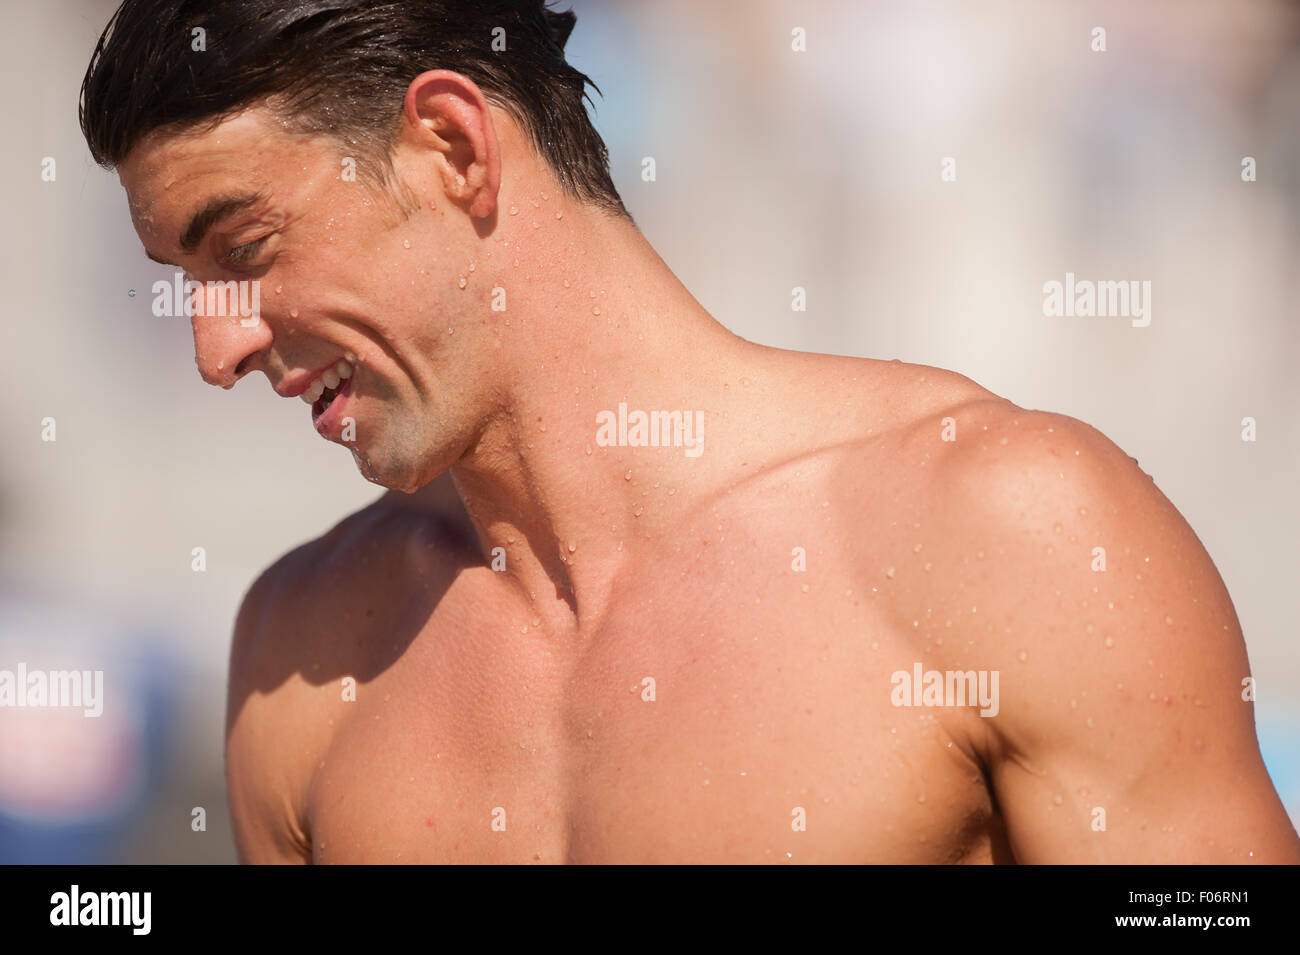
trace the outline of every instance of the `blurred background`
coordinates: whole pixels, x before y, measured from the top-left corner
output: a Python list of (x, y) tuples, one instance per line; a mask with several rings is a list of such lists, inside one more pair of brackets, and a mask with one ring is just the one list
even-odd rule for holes
[[(1067, 413), (1099, 428), (1141, 463), (1201, 537), (1233, 596), (1259, 686), (1256, 718), (1265, 760), (1294, 820), (1300, 820), (1300, 560), (1300, 326), (1295, 322), (1300, 249), (1300, 9), (1280, 0), (1115, 0), (1111, 2), (871, 0), (571, 0), (578, 17), (568, 58), (602, 87), (593, 116), (610, 149), (614, 180), (641, 229), (706, 308), (739, 335), (778, 347), (914, 362), (954, 369), (1021, 406)], [(0, 33), (0, 94), (10, 146), (0, 151), (6, 227), (0, 238), (7, 306), (0, 404), (0, 668), (103, 668), (117, 704), (96, 721), (51, 710), (0, 709), (0, 861), (234, 862), (222, 777), (225, 668), (233, 617), (248, 583), (275, 558), (378, 496), (344, 453), (305, 428), (306, 409), (274, 398), (259, 375), (228, 394), (199, 381), (188, 320), (152, 316), (150, 286), (174, 271), (145, 259), (116, 177), (92, 163), (75, 119), (80, 80), (115, 0), (51, 0), (5, 6)], [(1082, 279), (1151, 280), (1152, 324), (1135, 329), (1126, 318), (1045, 318), (1042, 285), (1070, 271)], [(807, 288), (807, 312), (791, 312), (792, 287)], [(1242, 182), (1242, 157), (1255, 157), (1258, 181)], [(642, 157), (656, 158), (657, 181), (641, 181)], [(942, 158), (956, 159), (957, 181), (940, 181)], [(1092, 29), (1106, 28), (1106, 53), (1092, 52)], [(1240, 439), (1245, 416), (1257, 420), (1258, 441)], [(206, 548), (206, 572), (191, 570), (192, 548)], [(56, 158), (56, 181), (41, 181), (42, 158)], [(790, 49), (793, 28), (806, 30), (806, 53)], [(43, 418), (55, 418), (57, 441), (42, 441)], [(206, 830), (191, 827), (196, 806), (206, 810)]]

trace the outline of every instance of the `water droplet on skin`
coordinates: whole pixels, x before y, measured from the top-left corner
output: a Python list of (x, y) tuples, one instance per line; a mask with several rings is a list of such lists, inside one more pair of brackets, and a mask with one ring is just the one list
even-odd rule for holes
[(625, 474), (625, 481), (630, 481), (632, 477), (632, 469), (628, 469)]
[(468, 264), (468, 269), (471, 273), (476, 270), (476, 264), (472, 262)]
[(885, 576), (890, 579), (894, 578), (895, 574), (895, 567), (888, 567), (885, 572)]
[(224, 370), (225, 365), (224, 360), (218, 362), (217, 367), (218, 371)]
[(594, 452), (592, 446), (588, 444), (585, 448), (586, 455), (590, 455)]
[(290, 308), (290, 317), (297, 318), (299, 314), (298, 309), (294, 308)]
[(458, 279), (458, 288), (462, 289), (466, 288), (467, 284), (467, 279), (463, 276)]
[(918, 795), (917, 800), (918, 803), (923, 803), (926, 801), (926, 797), (924, 793)]
[(403, 240), (403, 247), (410, 250), (411, 244), (409, 238), (408, 239)]
[(518, 214), (518, 207), (512, 204), (509, 208), (509, 215), (514, 216)]
[(576, 542), (572, 541), (568, 541), (567, 548), (570, 553), (575, 552), (577, 547)]
[(1112, 648), (1114, 645), (1114, 641), (1111, 636), (1107, 636), (1104, 640), (1104, 646), (1107, 648)]
[(600, 315), (601, 311), (599, 306), (593, 306), (593, 315)]
[(642, 514), (644, 509), (642, 505), (638, 505), (635, 509), (633, 513), (634, 513), (634, 517), (638, 517)]
[(1018, 652), (1017, 657), (1020, 662), (1026, 662), (1028, 658), (1028, 654), (1027, 651), (1022, 649)]
[(932, 565), (930, 562), (926, 562), (923, 568), (926, 573), (932, 569)]
[(280, 294), (282, 291), (282, 285), (277, 285), (274, 290), (276, 294)]
[(807, 584), (803, 584), (801, 588), (803, 593), (808, 593), (810, 590), (810, 586)]
[(1087, 512), (1086, 507), (1079, 507), (1078, 512), (1079, 516), (1086, 516)]
[[(915, 553), (919, 553), (922, 549), (923, 545), (920, 543), (918, 543), (914, 546), (913, 551)], [(822, 505), (826, 507), (826, 504)]]
[(1063, 804), (1064, 800), (1062, 794), (1056, 794), (1053, 798), (1053, 804), (1059, 806)]
[(568, 279), (564, 279), (563, 281), (563, 285), (565, 288), (569, 288), (571, 283)]

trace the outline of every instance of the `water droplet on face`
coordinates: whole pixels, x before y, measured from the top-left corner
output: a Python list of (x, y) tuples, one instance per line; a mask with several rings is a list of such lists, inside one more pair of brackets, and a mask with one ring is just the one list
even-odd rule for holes
[(298, 308), (290, 308), (290, 317), (297, 318), (299, 314)]
[(1056, 794), (1053, 798), (1053, 804), (1059, 806), (1063, 804), (1064, 800), (1062, 794)]
[(601, 311), (599, 306), (593, 306), (593, 315), (600, 315)]
[(512, 204), (509, 209), (509, 215), (514, 216), (518, 214), (518, 207)]
[(563, 280), (563, 285), (566, 289), (570, 287), (570, 282), (567, 278)]
[(467, 278), (463, 276), (458, 279), (458, 286), (461, 290), (467, 287)]
[(628, 469), (625, 474), (625, 481), (630, 481), (632, 477), (632, 469)]
[(1107, 648), (1112, 648), (1114, 645), (1114, 641), (1111, 636), (1107, 636), (1104, 640), (1104, 646)]
[(411, 244), (409, 239), (403, 239), (403, 246), (406, 250), (411, 248)]
[(572, 541), (568, 541), (567, 548), (570, 553), (574, 553), (577, 547), (576, 542)]
[(1020, 662), (1026, 662), (1028, 658), (1028, 654), (1027, 651), (1022, 649), (1018, 652), (1017, 657)]
[(280, 294), (282, 291), (282, 285), (277, 285), (274, 290), (276, 294)]
[(468, 270), (471, 272), (475, 271), (476, 267), (475, 263), (471, 262), (468, 266)]
[(885, 572), (885, 576), (890, 579), (894, 578), (895, 574), (895, 567), (888, 567)]
[(913, 551), (915, 553), (919, 553), (922, 549), (922, 543), (918, 543), (914, 546)]

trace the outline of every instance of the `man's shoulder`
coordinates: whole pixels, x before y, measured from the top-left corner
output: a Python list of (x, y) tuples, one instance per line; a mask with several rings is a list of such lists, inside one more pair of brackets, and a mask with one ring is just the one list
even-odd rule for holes
[(342, 519), (327, 532), (288, 551), (259, 575), (244, 596), (235, 624), (230, 660), (232, 698), (243, 684), (268, 690), (302, 668), (310, 657), (337, 657), (362, 650), (356, 643), (370, 610), (395, 604), (394, 593), (404, 579), (420, 579), (422, 594), (442, 590), (473, 556), (462, 512), (453, 499), (417, 507), (404, 501), (404, 495), (392, 492)]
[[(1185, 639), (1207, 639), (1237, 626), (1229, 598), (1208, 555), (1187, 522), (1134, 459), (1098, 429), (1067, 414), (1026, 409), (982, 389), (958, 388), (956, 401), (923, 393), (913, 399), (915, 410), (895, 428), (895, 441), (874, 459), (878, 468), (893, 467), (893, 509), (913, 515), (908, 527), (926, 538), (918, 566), (946, 583), (950, 614), (962, 614), (965, 628), (977, 628), (982, 645), (1013, 662), (1035, 642), (1057, 655), (1070, 643), (1084, 636), (1113, 656), (1139, 655), (1144, 663), (1163, 634), (1147, 625), (1159, 607), (1176, 602), (1192, 579), (1203, 588), (1198, 609), (1216, 622)], [(1106, 645), (1103, 628), (1118, 626), (1119, 617), (1099, 613), (1099, 608), (1145, 605), (1140, 631), (1127, 613), (1125, 630), (1138, 638)], [(993, 629), (982, 614), (997, 611), (1003, 618)], [(917, 589), (931, 599), (932, 587)]]

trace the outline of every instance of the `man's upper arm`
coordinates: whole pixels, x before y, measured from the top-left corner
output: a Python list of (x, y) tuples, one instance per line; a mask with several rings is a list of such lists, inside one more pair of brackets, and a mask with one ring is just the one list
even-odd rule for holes
[(311, 861), (310, 844), (297, 820), (295, 781), (291, 769), (292, 710), (286, 706), (286, 687), (273, 685), (278, 677), (273, 666), (276, 593), (286, 572), (283, 561), (264, 573), (253, 585), (243, 600), (236, 623), (231, 652), (226, 723), (226, 783), (238, 857), (243, 863), (307, 863)]
[(980, 403), (958, 413), (958, 445), (941, 477), (941, 511), (953, 530), (952, 545), (965, 574), (962, 602), (972, 605), (965, 622), (971, 665), (999, 670), (1001, 705), (997, 717), (977, 719), (976, 744), (985, 756), (1015, 857), (1022, 862), (1300, 862), (1300, 842), (1272, 786), (1257, 748), (1252, 703), (1243, 699), (1243, 680), (1250, 675), (1242, 635), (1223, 581), (1190, 527), (1135, 462), (1094, 429), (1071, 418)]

